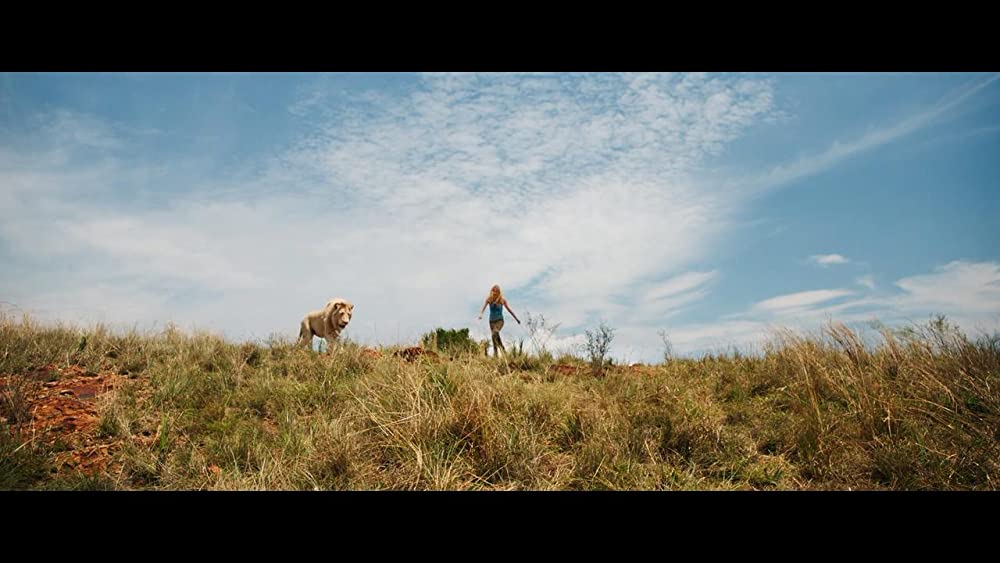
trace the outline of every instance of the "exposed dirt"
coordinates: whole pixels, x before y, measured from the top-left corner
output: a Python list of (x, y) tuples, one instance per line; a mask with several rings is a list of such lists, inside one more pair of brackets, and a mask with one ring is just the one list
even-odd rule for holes
[(393, 355), (397, 357), (403, 357), (406, 361), (411, 362), (415, 361), (421, 357), (427, 357), (432, 359), (436, 359), (440, 356), (435, 352), (431, 350), (427, 350), (420, 347), (412, 347), (397, 351)]
[(563, 364), (555, 364), (549, 367), (550, 370), (563, 375), (575, 375), (581, 371), (580, 367), (571, 365)]
[(361, 353), (366, 356), (370, 357), (374, 359), (380, 358), (382, 355), (378, 350), (371, 348), (364, 348)]
[(97, 409), (97, 401), (100, 396), (128, 380), (126, 376), (109, 373), (95, 373), (76, 365), (61, 368), (50, 364), (19, 375), (0, 374), (0, 393), (6, 398), (18, 394), (30, 414), (30, 419), (21, 423), (19, 436), (54, 447), (57, 451), (53, 459), (55, 470), (70, 469), (87, 473), (107, 471), (112, 451), (121, 443), (119, 439), (97, 436), (100, 419)]

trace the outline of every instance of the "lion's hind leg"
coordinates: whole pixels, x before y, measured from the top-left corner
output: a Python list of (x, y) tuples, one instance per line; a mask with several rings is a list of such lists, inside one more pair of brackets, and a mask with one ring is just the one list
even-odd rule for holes
[(312, 329), (309, 325), (309, 320), (307, 316), (300, 322), (300, 330), (298, 344), (307, 347), (311, 347), (313, 335)]

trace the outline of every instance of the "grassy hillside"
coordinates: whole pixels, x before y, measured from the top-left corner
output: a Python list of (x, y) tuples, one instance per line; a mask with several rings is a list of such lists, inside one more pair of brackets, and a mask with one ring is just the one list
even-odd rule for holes
[(816, 336), (781, 335), (757, 358), (733, 354), (699, 359), (678, 359), (654, 366), (605, 368), (596, 372), (586, 360), (517, 355), (505, 361), (470, 354), (394, 354), (395, 349), (370, 350), (349, 343), (331, 354), (318, 354), (278, 340), (265, 345), (231, 343), (211, 334), (186, 334), (171, 327), (155, 335), (41, 325), (26, 318), (0, 318), (0, 489), (554, 489), (997, 489), (1000, 472), (1000, 336), (972, 340), (940, 322), (867, 341), (839, 324)]

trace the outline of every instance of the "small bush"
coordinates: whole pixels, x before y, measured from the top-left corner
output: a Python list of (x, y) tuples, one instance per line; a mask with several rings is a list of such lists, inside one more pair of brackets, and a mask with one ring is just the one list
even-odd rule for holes
[(607, 357), (614, 335), (615, 329), (611, 327), (602, 321), (597, 329), (593, 331), (589, 330), (585, 331), (586, 341), (584, 345), (592, 370), (595, 375), (600, 375), (607, 364)]
[(469, 329), (459, 329), (461, 330), (437, 328), (435, 331), (427, 333), (422, 337), (421, 342), (424, 348), (436, 351), (453, 356), (469, 354), (478, 354), (481, 349), (481, 344), (469, 336)]

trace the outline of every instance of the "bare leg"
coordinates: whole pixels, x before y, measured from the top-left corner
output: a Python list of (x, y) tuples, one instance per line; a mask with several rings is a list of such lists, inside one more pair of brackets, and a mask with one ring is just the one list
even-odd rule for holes
[(498, 357), (501, 351), (505, 353), (505, 349), (502, 342), (500, 337), (499, 332), (493, 333), (494, 355), (496, 357)]
[(499, 358), (500, 352), (506, 353), (500, 335), (500, 331), (503, 325), (503, 320), (490, 322), (490, 326), (492, 335), (492, 340), (494, 348), (494, 356)]

